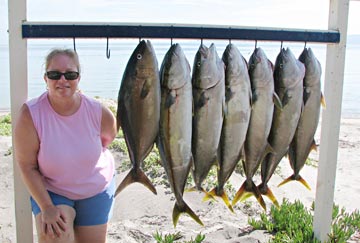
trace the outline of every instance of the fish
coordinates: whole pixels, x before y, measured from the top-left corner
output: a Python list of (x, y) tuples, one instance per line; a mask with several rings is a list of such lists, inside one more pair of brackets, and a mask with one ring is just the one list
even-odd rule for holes
[(130, 57), (124, 72), (118, 95), (118, 104), (116, 117), (117, 123), (117, 129), (122, 128), (132, 166), (132, 168), (117, 188), (115, 196), (119, 194), (125, 187), (134, 182), (142, 183), (146, 187), (155, 194), (157, 194), (156, 189), (140, 167), (144, 160), (152, 150), (158, 134), (159, 129), (160, 111), (160, 104), (161, 96), (159, 70), (156, 55), (152, 45), (150, 41), (141, 40)]
[(299, 174), (305, 163), (311, 150), (316, 150), (317, 146), (315, 142), (314, 137), (318, 125), (320, 114), (321, 104), (326, 105), (321, 90), (321, 76), (322, 72), (321, 65), (311, 49), (312, 48), (304, 48), (304, 49), (299, 58), (299, 59), (305, 66), (305, 76), (303, 82), (303, 102), (304, 104), (294, 137), (289, 147), (288, 156), (291, 168), (292, 168), (294, 173), (278, 185), (280, 186), (292, 180), (296, 180), (302, 183), (307, 189), (311, 190), (309, 185)]
[(249, 60), (249, 75), (251, 84), (252, 98), (251, 115), (245, 141), (244, 148), (245, 157), (243, 161), (243, 167), (246, 175), (246, 179), (241, 186), (233, 198), (232, 205), (234, 205), (240, 200), (244, 200), (250, 196), (254, 195), (262, 207), (266, 210), (266, 205), (262, 197), (260, 192), (254, 182), (253, 177), (258, 169), (261, 162), (266, 154), (273, 151), (267, 140), (270, 132), (272, 121), (274, 108), (274, 104), (278, 106), (281, 110), (282, 104), (274, 89), (274, 81), (273, 72), (274, 68), (272, 62), (267, 57), (264, 51), (258, 46), (253, 52)]
[(303, 80), (305, 73), (305, 68), (304, 64), (297, 60), (289, 48), (282, 48), (276, 59), (274, 73), (274, 79), (275, 91), (278, 95), (282, 104), (282, 110), (275, 105), (274, 108), (272, 123), (268, 139), (268, 141), (274, 153), (268, 153), (261, 163), (261, 183), (258, 187), (261, 193), (270, 198), (274, 205), (279, 206), (278, 202), (267, 184), (279, 163), (284, 156), (288, 152), (289, 146), (294, 136), (300, 116), (303, 104)]
[(219, 152), (217, 176), (218, 183), (216, 187), (209, 192), (209, 195), (221, 197), (231, 212), (234, 212), (224, 188), (225, 184), (232, 174), (242, 155), (242, 151), (249, 123), (251, 110), (251, 88), (247, 62), (235, 45), (230, 43), (227, 46), (223, 54), (222, 59), (225, 65), (225, 111), (219, 146)]
[(160, 70), (161, 94), (160, 121), (159, 134), (157, 144), (161, 160), (169, 181), (171, 189), (175, 196), (176, 200), (173, 210), (173, 223), (175, 228), (181, 213), (186, 213), (192, 217), (196, 222), (203, 226), (202, 222), (198, 217), (186, 203), (183, 198), (184, 189), (193, 161), (191, 149), (192, 127), (192, 111), (193, 105), (191, 75), (191, 67), (180, 45), (178, 44), (173, 44), (164, 57)]
[(212, 166), (217, 163), (218, 157), (218, 148), (221, 134), (221, 130), (223, 121), (225, 104), (225, 67), (223, 62), (218, 56), (215, 45), (211, 44), (209, 48), (201, 44), (195, 56), (194, 60), (192, 76), (194, 110), (193, 115), (192, 152), (194, 160), (194, 165), (191, 170), (195, 184), (195, 190), (206, 192), (202, 187), (202, 183), (208, 174)]

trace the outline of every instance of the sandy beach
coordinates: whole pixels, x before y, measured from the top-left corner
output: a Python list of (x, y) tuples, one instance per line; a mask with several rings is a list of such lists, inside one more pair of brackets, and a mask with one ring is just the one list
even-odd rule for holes
[[(197, 192), (191, 192), (185, 193), (184, 199), (201, 219), (206, 226), (200, 226), (189, 217), (184, 215), (180, 216), (178, 226), (174, 228), (172, 222), (172, 211), (175, 200), (170, 188), (162, 186), (157, 186), (158, 195), (154, 195), (142, 185), (136, 183), (127, 187), (116, 199), (113, 217), (109, 225), (108, 238), (108, 243), (122, 242), (126, 243), (155, 242), (152, 235), (157, 231), (163, 234), (179, 232), (184, 236), (179, 242), (195, 238), (198, 233), (206, 235), (205, 242), (213, 243), (226, 242), (268, 242), (271, 236), (266, 232), (252, 229), (248, 224), (248, 217), (257, 217), (263, 211), (254, 198), (250, 198), (244, 203), (240, 202), (235, 206), (235, 215), (229, 211), (222, 201), (214, 202), (202, 202), (203, 195)], [(360, 142), (360, 119), (342, 119), (340, 132), (335, 193), (335, 203), (349, 211), (360, 210), (360, 204)], [(16, 228), (14, 204), (13, 159), (11, 153), (11, 137), (0, 136), (0, 188), (1, 192), (0, 217), (0, 243), (16, 242)], [(291, 175), (292, 171), (286, 158), (281, 161), (279, 170), (271, 179), (269, 185), (280, 203), (285, 197), (290, 201), (299, 200), (309, 208), (315, 198), (315, 194), (317, 175), (317, 166), (306, 165), (301, 172), (302, 177), (308, 182), (312, 190), (308, 190), (298, 182), (291, 182), (281, 187), (276, 187), (281, 181)], [(240, 187), (244, 179), (242, 175), (234, 173), (230, 180), (236, 190)], [(319, 156), (319, 151), (310, 153), (310, 159), (317, 161)], [(117, 183), (121, 182), (128, 171), (117, 174)], [(320, 144), (320, 126), (315, 137), (316, 142)], [(354, 236), (350, 242), (360, 242), (359, 236)], [(269, 209), (271, 204), (268, 199), (264, 198)], [(259, 184), (259, 178), (255, 176), (255, 183)], [(120, 166), (121, 161), (117, 160), (115, 165)], [(122, 154), (116, 154), (115, 158), (120, 158)]]

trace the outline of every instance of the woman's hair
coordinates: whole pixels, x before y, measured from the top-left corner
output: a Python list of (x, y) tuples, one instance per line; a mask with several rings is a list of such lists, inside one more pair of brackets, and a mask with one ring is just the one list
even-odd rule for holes
[(79, 74), (80, 72), (80, 63), (79, 58), (77, 54), (74, 50), (70, 49), (66, 49), (54, 48), (56, 49), (52, 49), (46, 57), (45, 60), (45, 70), (46, 72), (51, 61), (55, 56), (60, 55), (65, 55), (74, 60), (75, 63), (77, 67)]

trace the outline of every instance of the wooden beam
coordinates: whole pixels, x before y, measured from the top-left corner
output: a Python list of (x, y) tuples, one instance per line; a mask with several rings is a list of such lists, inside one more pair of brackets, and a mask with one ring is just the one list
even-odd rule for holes
[(219, 39), (248, 40), (271, 41), (288, 41), (307, 42), (336, 43), (340, 41), (340, 34), (335, 30), (313, 30), (281, 28), (250, 27), (238, 26), (208, 25), (163, 24), (155, 23), (95, 23), (85, 22), (81, 23), (57, 22), (24, 22), (22, 26), (22, 36), (25, 38), (115, 38), (168, 38), (197, 39)]
[[(27, 99), (28, 92), (27, 71), (27, 40), (22, 38), (21, 31), (22, 22), (26, 19), (26, 0), (20, 0), (18, 1), (8, 1), (9, 35), (9, 56), (10, 78), (11, 115), (13, 124), (15, 124), (17, 120), (20, 107)], [(30, 206), (29, 194), (20, 176), (19, 168), (15, 159), (16, 147), (13, 146), (13, 154), (14, 186), (15, 207), (16, 227), (16, 234), (17, 242), (25, 243), (29, 243), (33, 242), (32, 216)]]
[(339, 44), (328, 44), (327, 49), (324, 94), (327, 103), (327, 107), (322, 113), (319, 163), (317, 180), (314, 219), (314, 231), (315, 237), (323, 242), (328, 241), (328, 235), (331, 229), (332, 213), (337, 162), (339, 133), (340, 129), (341, 111), (345, 62), (346, 41), (349, 6), (349, 0), (330, 0), (329, 18), (328, 27), (333, 30), (339, 30), (341, 36)]

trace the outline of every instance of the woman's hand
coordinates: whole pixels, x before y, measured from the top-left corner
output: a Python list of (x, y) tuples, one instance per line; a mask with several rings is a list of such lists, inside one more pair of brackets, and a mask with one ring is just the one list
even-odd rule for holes
[(65, 215), (62, 211), (61, 208), (59, 208), (55, 206), (51, 206), (42, 210), (41, 221), (41, 230), (43, 231), (44, 235), (47, 235), (52, 238), (56, 238), (59, 237), (67, 231), (66, 226), (66, 220), (67, 220)]

